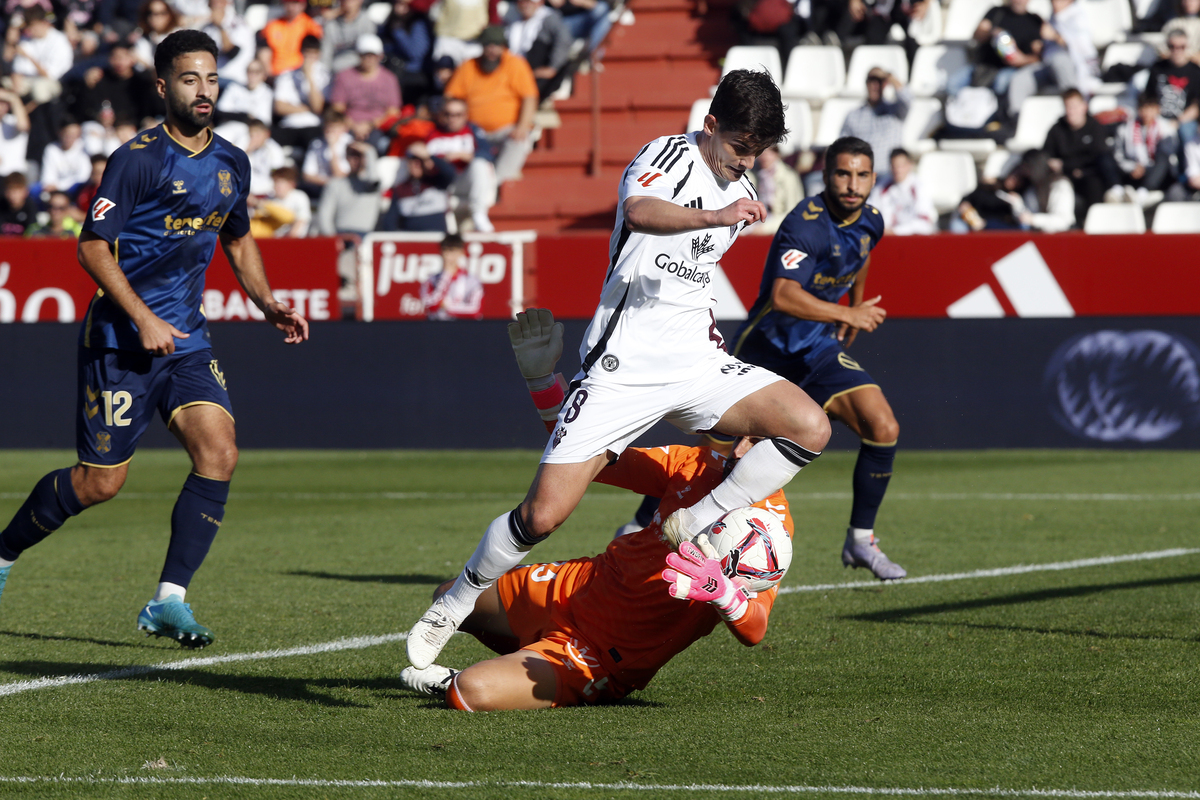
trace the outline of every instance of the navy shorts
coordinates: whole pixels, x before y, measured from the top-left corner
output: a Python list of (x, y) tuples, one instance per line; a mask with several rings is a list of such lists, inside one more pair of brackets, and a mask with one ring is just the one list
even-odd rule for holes
[(209, 348), (163, 357), (129, 351), (80, 347), (78, 353), (78, 389), (80, 408), (77, 420), (77, 452), (81, 462), (91, 466), (114, 467), (129, 462), (156, 409), (168, 427), (179, 411), (186, 407), (203, 404), (218, 406), (233, 417), (224, 377)]
[(836, 397), (866, 386), (879, 386), (859, 363), (849, 355), (841, 344), (831, 338), (828, 343), (803, 356), (791, 356), (781, 355), (773, 350), (761, 350), (752, 346), (739, 348), (737, 356), (746, 362), (765, 367), (800, 387), (824, 409)]

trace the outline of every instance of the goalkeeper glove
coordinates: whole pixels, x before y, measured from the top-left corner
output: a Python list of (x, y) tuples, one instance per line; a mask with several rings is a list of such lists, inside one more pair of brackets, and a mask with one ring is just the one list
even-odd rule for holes
[(529, 382), (537, 381), (542, 388), (553, 383), (554, 368), (563, 352), (563, 324), (555, 321), (549, 309), (528, 309), (517, 314), (514, 321), (508, 324), (510, 342), (522, 374)]
[(707, 534), (697, 536), (695, 542), (685, 541), (679, 545), (678, 553), (669, 553), (666, 559), (669, 568), (663, 571), (661, 577), (670, 583), (669, 592), (675, 598), (707, 602), (714, 605), (722, 618), (729, 622), (738, 621), (745, 613), (749, 604), (746, 592), (722, 573), (717, 553), (708, 540)]

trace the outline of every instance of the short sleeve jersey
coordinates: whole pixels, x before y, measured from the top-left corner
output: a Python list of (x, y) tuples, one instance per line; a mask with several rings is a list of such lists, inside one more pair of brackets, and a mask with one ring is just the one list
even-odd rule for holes
[(619, 190), (616, 223), (610, 241), (610, 261), (599, 304), (581, 347), (582, 373), (587, 375), (603, 356), (604, 372), (611, 380), (627, 385), (665, 384), (685, 378), (716, 350), (725, 348), (715, 324), (713, 274), (721, 258), (738, 237), (745, 224), (691, 231), (668, 236), (632, 232), (624, 222), (623, 206), (627, 197), (648, 196), (693, 209), (721, 209), (740, 199), (758, 199), (755, 190), (746, 176), (734, 182), (721, 181), (706, 165), (697, 146), (697, 133), (659, 138), (644, 147), (624, 173)]
[(836, 303), (848, 292), (884, 232), (883, 216), (873, 206), (865, 205), (860, 213), (849, 221), (840, 221), (829, 213), (823, 195), (816, 195), (805, 199), (785, 217), (768, 253), (758, 298), (735, 337), (735, 354), (739, 354), (749, 335), (754, 331), (757, 342), (763, 339), (779, 353), (804, 356), (834, 341), (835, 324), (800, 319), (775, 310), (772, 301), (772, 289), (777, 278), (795, 280), (806, 291), (824, 301)]
[[(250, 167), (246, 153), (213, 133), (204, 149), (194, 152), (178, 142), (160, 125), (137, 136), (113, 152), (82, 228), (109, 242), (118, 264), (132, 288), (155, 315), (191, 336), (176, 340), (176, 353), (208, 348), (210, 339), (201, 305), (206, 273), (222, 230), (237, 238), (249, 233), (249, 217), (246, 202), (250, 184)], [(101, 289), (91, 301), (81, 334), (82, 346), (142, 351), (137, 329), (127, 315)]]

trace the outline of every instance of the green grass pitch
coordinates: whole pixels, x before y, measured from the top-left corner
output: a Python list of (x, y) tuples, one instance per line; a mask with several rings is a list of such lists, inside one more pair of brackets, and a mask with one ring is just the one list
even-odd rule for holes
[[(720, 628), (665, 667), (648, 689), (615, 706), (530, 713), (460, 714), (401, 689), (402, 635), (425, 608), (435, 584), (456, 574), (489, 521), (518, 503), (538, 462), (534, 452), (244, 452), (221, 534), (188, 594), (199, 619), (217, 633), (216, 644), (196, 654), (135, 632), (135, 616), (152, 593), (166, 548), (171, 508), (189, 465), (181, 451), (145, 451), (136, 456), (122, 496), (81, 516), (24, 556), (12, 571), (0, 605), (0, 797), (240, 798), (529, 797), (838, 797), (883, 794), (950, 796), (1200, 797), (1200, 483), (1200, 453), (1071, 451), (902, 452), (877, 527), (885, 551), (923, 582), (884, 586), (840, 565), (854, 454), (830, 452), (788, 487), (797, 524), (796, 555), (762, 647), (744, 648)], [(595, 486), (568, 524), (533, 553), (538, 562), (594, 554), (636, 507), (637, 497)], [(1, 451), (0, 524), (6, 523), (41, 474), (72, 461), (70, 453)], [(463, 667), (488, 653), (471, 638), (456, 636), (439, 661)], [(1156, 557), (1079, 566), (1079, 560), (1134, 554)], [(73, 675), (102, 677), (64, 685), (49, 680)], [(1061, 568), (1020, 572), (1007, 567), (1051, 564)]]

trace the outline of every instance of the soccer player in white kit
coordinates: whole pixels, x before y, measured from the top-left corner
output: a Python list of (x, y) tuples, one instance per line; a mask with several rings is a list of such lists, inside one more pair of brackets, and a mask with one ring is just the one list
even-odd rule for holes
[(517, 316), (530, 340), (557, 339), (553, 360), (517, 357), (539, 410), (561, 408), (529, 493), (517, 508), (493, 521), (451, 589), (439, 598), (412, 628), (406, 641), (409, 660), (418, 670), (428, 667), (473, 608), (477, 597), (567, 519), (596, 475), (635, 439), (663, 418), (687, 432), (719, 431), (728, 435), (762, 437), (713, 492), (663, 521), (664, 535), (675, 544), (693, 537), (729, 510), (758, 502), (785, 486), (798, 471), (818, 456), (830, 437), (830, 424), (822, 409), (799, 388), (771, 372), (728, 356), (713, 315), (712, 271), (746, 226), (764, 220), (767, 212), (745, 175), (761, 152), (787, 135), (779, 90), (767, 73), (737, 70), (722, 78), (700, 132), (658, 138), (644, 147), (624, 173), (619, 191), (618, 214), (610, 245), (610, 263), (598, 307), (581, 348), (582, 367), (565, 394), (551, 372), (561, 350), (561, 325), (533, 310)]

